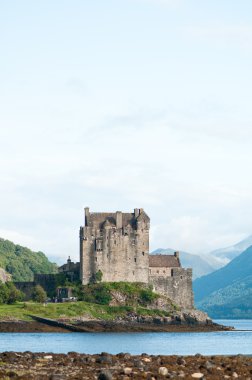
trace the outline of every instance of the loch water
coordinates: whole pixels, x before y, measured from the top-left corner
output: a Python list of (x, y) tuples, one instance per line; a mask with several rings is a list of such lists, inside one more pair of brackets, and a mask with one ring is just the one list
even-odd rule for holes
[(160, 354), (167, 355), (193, 355), (197, 353), (205, 355), (230, 355), (241, 354), (252, 355), (252, 320), (218, 320), (217, 323), (235, 327), (236, 331), (227, 331), (199, 333), (195, 332), (177, 333), (79, 333), (0, 333), (0, 352), (9, 351), (15, 351), (22, 352), (26, 351), (39, 352), (66, 353), (72, 351), (83, 353), (92, 354), (104, 352), (108, 352), (114, 354), (122, 352), (127, 352), (131, 354), (139, 354), (144, 353), (156, 355)]

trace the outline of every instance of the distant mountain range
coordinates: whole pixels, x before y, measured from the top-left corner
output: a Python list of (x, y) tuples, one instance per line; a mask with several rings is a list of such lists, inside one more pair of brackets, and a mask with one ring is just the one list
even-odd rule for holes
[(223, 266), (227, 264), (236, 257), (240, 255), (243, 252), (249, 247), (252, 246), (252, 234), (245, 239), (232, 246), (215, 250), (211, 252), (207, 255), (210, 261), (214, 259), (213, 263), (214, 267), (219, 261), (219, 267)]
[[(213, 318), (252, 318), (252, 246), (250, 246), (225, 266), (218, 270), (195, 280), (193, 285), (194, 289), (195, 301), (197, 308), (205, 311)], [(234, 250), (226, 251), (229, 256), (236, 255), (235, 250), (239, 244), (242, 246), (242, 242), (236, 245)], [(249, 239), (245, 239), (244, 244), (246, 245)], [(224, 258), (224, 252), (222, 256)]]
[[(214, 267), (207, 262), (204, 258), (204, 257), (186, 252), (182, 251), (178, 251), (180, 252), (180, 260), (183, 267), (188, 268), (193, 268), (193, 278), (195, 279), (209, 273), (214, 271), (216, 267)], [(176, 251), (174, 249), (168, 248), (166, 249), (160, 248), (150, 253), (154, 255), (159, 254), (172, 254)]]

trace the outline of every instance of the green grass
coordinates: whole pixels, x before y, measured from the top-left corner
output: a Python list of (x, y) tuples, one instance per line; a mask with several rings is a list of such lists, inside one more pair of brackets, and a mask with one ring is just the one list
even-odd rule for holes
[(83, 286), (80, 284), (75, 285), (73, 289), (74, 293), (78, 298), (80, 300), (91, 303), (96, 303), (106, 305), (108, 305), (112, 299), (112, 295), (113, 291), (117, 291), (126, 297), (126, 304), (130, 306), (135, 306), (139, 305), (145, 307), (160, 296), (152, 291), (152, 288), (141, 283), (114, 282), (109, 283), (99, 283), (91, 284)]
[(131, 312), (135, 312), (140, 315), (161, 316), (165, 316), (169, 315), (168, 312), (157, 310), (150, 310), (140, 307), (136, 308), (129, 306), (114, 306), (102, 305), (85, 302), (63, 303), (50, 303), (45, 306), (35, 303), (28, 302), (26, 303), (21, 302), (13, 305), (0, 305), (0, 321), (3, 320), (16, 318), (16, 319), (29, 321), (32, 318), (28, 315), (35, 315), (47, 318), (57, 319), (60, 318), (71, 318), (83, 316), (97, 319), (112, 320), (117, 317), (121, 316), (122, 317)]

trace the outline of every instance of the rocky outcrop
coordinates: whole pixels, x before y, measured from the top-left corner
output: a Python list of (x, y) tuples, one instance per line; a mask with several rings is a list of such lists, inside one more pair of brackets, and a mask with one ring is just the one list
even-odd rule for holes
[(6, 272), (3, 268), (0, 268), (0, 282), (4, 283), (11, 280), (11, 275)]
[[(111, 306), (129, 306), (134, 305), (143, 306), (143, 300), (139, 299), (139, 296), (129, 295), (117, 290), (111, 290), (110, 292), (112, 299), (109, 304)], [(172, 301), (167, 297), (160, 294), (155, 293), (155, 298), (154, 296), (152, 300), (146, 301), (144, 302), (144, 306), (149, 309), (152, 310), (154, 309), (161, 310), (169, 312), (169, 311), (173, 311), (176, 307)], [(143, 285), (142, 285), (143, 289), (147, 288), (149, 288)]]

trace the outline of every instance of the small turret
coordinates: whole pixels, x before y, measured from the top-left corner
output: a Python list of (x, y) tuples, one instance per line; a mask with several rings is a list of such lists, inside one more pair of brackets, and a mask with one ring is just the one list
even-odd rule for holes
[(122, 213), (121, 211), (117, 211), (116, 214), (116, 227), (117, 229), (121, 229), (122, 227)]
[(85, 207), (84, 211), (85, 209), (85, 221), (84, 225), (87, 226), (89, 225), (90, 218), (90, 214), (89, 207)]

